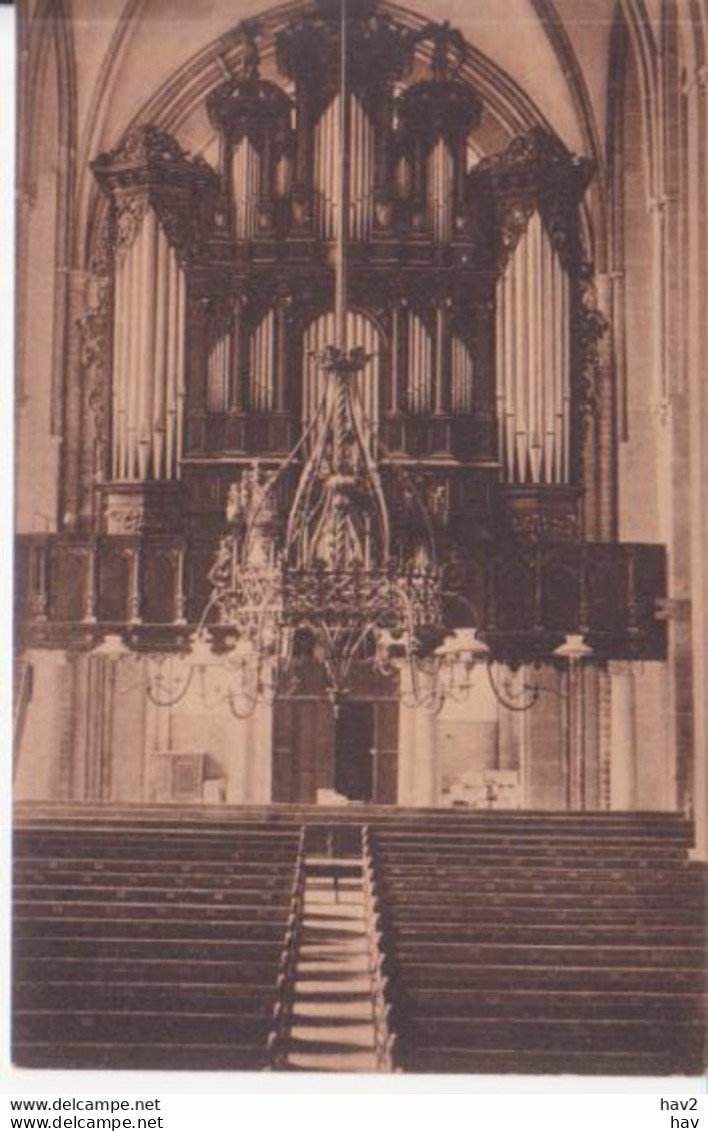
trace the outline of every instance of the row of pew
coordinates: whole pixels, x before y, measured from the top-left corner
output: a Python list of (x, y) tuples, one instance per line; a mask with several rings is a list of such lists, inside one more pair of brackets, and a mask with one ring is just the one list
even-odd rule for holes
[(13, 1060), (23, 1067), (242, 1070), (286, 1068), (296, 960), (303, 920), (305, 853), (361, 858), (378, 1071), (648, 1075), (701, 1074), (705, 1064), (706, 868), (687, 859), (693, 831), (681, 816), (668, 814), (450, 812), (352, 808), (306, 812), (294, 807), (172, 810), (168, 807), (73, 809), (19, 806), (15, 819)]
[(17, 816), (14, 835), (13, 1062), (22, 1067), (54, 1068), (259, 1070), (277, 1066), (287, 1034), (289, 1001), (301, 921), (304, 886), (304, 830), (294, 824), (271, 829), (248, 821), (201, 824), (178, 815), (75, 822), (74, 818), (25, 813)]
[(702, 1074), (705, 1066), (706, 990), (706, 868), (688, 861), (691, 827), (681, 816), (652, 814), (505, 814), (497, 811), (450, 822), (432, 815), (414, 825), (401, 822), (372, 823), (363, 830), (364, 869), (377, 957), (372, 963), (381, 1060), (396, 1071), (431, 1072), (645, 1075)]

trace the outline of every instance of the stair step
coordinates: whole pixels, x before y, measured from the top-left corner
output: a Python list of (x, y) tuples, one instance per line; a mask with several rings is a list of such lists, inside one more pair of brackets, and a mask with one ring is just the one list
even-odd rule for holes
[(372, 1017), (372, 1007), (370, 998), (368, 994), (357, 999), (342, 998), (339, 1002), (330, 995), (325, 1000), (313, 1000), (300, 994), (296, 983), (292, 1015), (295, 1022), (306, 1019), (329, 1020), (334, 1016), (341, 1021), (360, 1020), (371, 1023)]
[(309, 1052), (298, 1049), (288, 1052), (286, 1067), (294, 1071), (334, 1072), (339, 1073), (375, 1073), (378, 1069), (377, 1060), (374, 1053), (359, 1050), (355, 1051), (323, 1052)]
[(309, 975), (304, 977), (298, 969), (295, 980), (295, 997), (330, 1001), (335, 1004), (348, 999), (355, 994), (365, 996), (369, 1001), (371, 990), (371, 985), (368, 973), (347, 972), (335, 978), (328, 980)]
[(332, 1015), (324, 1021), (320, 1019), (312, 1019), (304, 1024), (302, 1019), (296, 1018), (291, 1023), (289, 1035), (289, 1046), (302, 1048), (314, 1044), (320, 1046), (348, 1046), (353, 1050), (358, 1048), (372, 1050), (373, 1046), (373, 1028), (370, 1017), (367, 1023), (355, 1024), (349, 1018)]

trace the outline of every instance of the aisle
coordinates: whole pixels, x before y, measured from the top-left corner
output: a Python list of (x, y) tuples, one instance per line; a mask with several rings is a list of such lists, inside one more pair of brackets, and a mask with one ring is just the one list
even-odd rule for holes
[[(363, 897), (360, 865), (355, 860), (309, 860), (309, 873), (306, 878), (303, 928), (296, 967), (294, 1001), (286, 1064), (294, 1070), (315, 1071), (376, 1072), (371, 986), (363, 910)], [(341, 876), (335, 885), (336, 873)]]

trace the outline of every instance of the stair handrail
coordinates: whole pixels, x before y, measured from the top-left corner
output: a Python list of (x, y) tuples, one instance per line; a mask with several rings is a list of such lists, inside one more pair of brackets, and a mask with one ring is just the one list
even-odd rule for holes
[(267, 1041), (269, 1069), (282, 1069), (285, 1065), (285, 1052), (289, 1033), (294, 993), (294, 976), (302, 930), (305, 886), (305, 858), (306, 826), (302, 825), (299, 832), (297, 853), (284, 944), (280, 957), (278, 974), (276, 982), (276, 1001), (273, 1011), (273, 1025)]
[(369, 970), (372, 983), (372, 1004), (377, 1067), (380, 1072), (398, 1071), (395, 1061), (396, 1038), (391, 1027), (392, 1014), (390, 981), (387, 971), (387, 949), (372, 853), (369, 825), (362, 827), (362, 866), (364, 918), (368, 945)]

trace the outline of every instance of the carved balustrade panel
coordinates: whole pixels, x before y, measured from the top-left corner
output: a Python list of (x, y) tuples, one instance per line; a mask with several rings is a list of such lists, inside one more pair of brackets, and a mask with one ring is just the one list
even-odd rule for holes
[[(446, 561), (444, 622), (450, 626), (474, 625), (483, 632), (497, 658), (519, 663), (548, 656), (568, 632), (584, 632), (599, 658), (664, 658), (666, 647), (666, 623), (655, 615), (666, 590), (666, 554), (661, 545), (586, 543), (539, 538), (497, 538), (489, 534), (470, 549), (448, 547)], [(67, 644), (100, 636), (106, 625), (123, 627), (148, 645), (153, 632), (162, 643), (176, 645), (185, 635), (171, 636), (179, 623), (197, 624), (213, 591), (210, 577), (220, 537), (216, 526), (212, 537), (118, 535), (83, 541), (52, 536), (27, 536), (19, 540), (17, 606), (20, 633), (31, 641)], [(444, 528), (452, 498), (443, 484), (430, 481), (414, 488), (425, 496), (434, 520)], [(92, 625), (90, 591), (94, 584), (96, 625)], [(467, 520), (479, 532), (472, 507)], [(398, 519), (395, 509), (391, 520), (396, 531)]]

